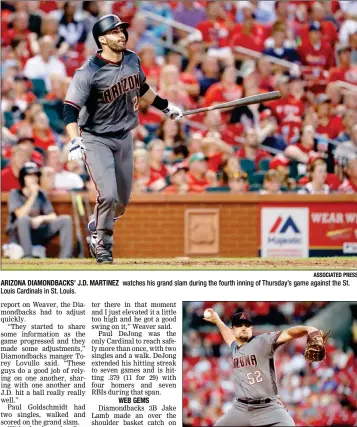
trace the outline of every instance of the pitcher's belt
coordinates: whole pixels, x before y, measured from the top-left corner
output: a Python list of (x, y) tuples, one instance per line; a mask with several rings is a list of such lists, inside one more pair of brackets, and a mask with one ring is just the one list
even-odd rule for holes
[(238, 398), (237, 400), (242, 403), (247, 404), (260, 404), (269, 403), (273, 400), (269, 398), (257, 399), (242, 399)]

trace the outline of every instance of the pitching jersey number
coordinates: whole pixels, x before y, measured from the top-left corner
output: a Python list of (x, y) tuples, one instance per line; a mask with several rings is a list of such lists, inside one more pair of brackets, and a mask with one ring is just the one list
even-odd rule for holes
[(133, 110), (134, 112), (138, 110), (138, 106), (139, 100), (138, 96), (135, 96), (133, 99)]
[(249, 384), (253, 384), (258, 383), (263, 381), (263, 379), (259, 370), (258, 370), (253, 373), (248, 373), (247, 376)]

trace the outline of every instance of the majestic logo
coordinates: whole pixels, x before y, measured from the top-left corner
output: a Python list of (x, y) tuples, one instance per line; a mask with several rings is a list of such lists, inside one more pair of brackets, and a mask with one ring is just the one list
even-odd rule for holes
[(109, 88), (104, 91), (103, 94), (104, 102), (108, 103), (112, 102), (120, 96), (126, 93), (140, 88), (140, 78), (139, 74), (135, 74), (121, 79), (116, 84)]
[(261, 245), (263, 257), (308, 257), (309, 229), (309, 208), (299, 208), (283, 207), (267, 208), (263, 207), (261, 213)]
[(291, 228), (296, 234), (300, 234), (300, 231), (291, 216), (289, 216), (283, 224), (281, 228), (280, 227), (283, 221), (282, 217), (280, 215), (275, 222), (270, 230), (270, 234), (278, 233), (282, 234), (286, 233), (289, 228)]
[(247, 355), (245, 356), (241, 356), (233, 359), (233, 365), (234, 369), (238, 368), (242, 368), (248, 366), (257, 366), (257, 359), (255, 355)]

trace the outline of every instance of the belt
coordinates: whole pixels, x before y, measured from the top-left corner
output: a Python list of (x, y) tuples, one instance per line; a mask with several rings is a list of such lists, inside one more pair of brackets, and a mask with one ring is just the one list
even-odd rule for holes
[(82, 130), (92, 135), (97, 136), (112, 138), (116, 138), (120, 139), (128, 134), (131, 131), (125, 130), (120, 130), (112, 132), (98, 133), (91, 130), (84, 129)]
[(269, 398), (257, 399), (242, 399), (238, 398), (237, 400), (242, 403), (247, 404), (260, 404), (269, 403), (273, 400)]

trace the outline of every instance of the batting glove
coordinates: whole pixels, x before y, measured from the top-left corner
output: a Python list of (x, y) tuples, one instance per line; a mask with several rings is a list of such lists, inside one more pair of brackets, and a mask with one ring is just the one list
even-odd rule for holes
[(81, 137), (76, 137), (70, 141), (70, 148), (68, 156), (68, 160), (70, 161), (75, 160), (79, 160), (83, 158), (84, 154), (85, 148), (83, 144), (83, 138)]
[(183, 118), (183, 114), (181, 109), (178, 107), (170, 103), (169, 103), (167, 108), (163, 110), (163, 113), (171, 119), (174, 120), (180, 120)]

